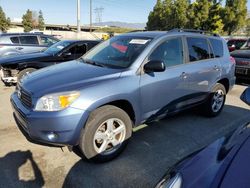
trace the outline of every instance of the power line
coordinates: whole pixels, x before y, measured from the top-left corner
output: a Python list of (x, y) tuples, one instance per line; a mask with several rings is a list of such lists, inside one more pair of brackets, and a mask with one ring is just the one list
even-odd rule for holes
[(104, 9), (103, 7), (98, 7), (94, 9), (94, 11), (96, 15), (96, 23), (101, 23), (102, 21), (102, 16)]

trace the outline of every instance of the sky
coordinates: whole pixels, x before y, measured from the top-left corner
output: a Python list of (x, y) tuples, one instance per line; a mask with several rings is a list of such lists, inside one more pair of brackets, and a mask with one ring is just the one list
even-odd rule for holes
[[(13, 20), (15, 18), (21, 18), (28, 8), (37, 11), (42, 10), (46, 23), (61, 24), (72, 24), (76, 25), (76, 12), (77, 14), (76, 4), (77, 0), (0, 0), (0, 4), (8, 17), (9, 17)], [(102, 15), (102, 21), (117, 21), (133, 23), (143, 23), (147, 22), (148, 14), (153, 8), (157, 0), (92, 0), (93, 18), (93, 22), (97, 21), (96, 20), (96, 15), (94, 9), (100, 7), (104, 8)], [(90, 13), (89, 4), (89, 0), (81, 0), (81, 24), (89, 24), (89, 11)]]
[[(46, 23), (55, 24), (67, 24), (76, 25), (76, 4), (77, 0), (0, 0), (0, 4), (8, 17), (9, 17), (13, 20), (15, 18), (21, 18), (28, 8), (32, 10), (37, 11), (42, 10), (44, 15), (45, 21)], [(117, 21), (133, 23), (143, 23), (147, 22), (148, 14), (153, 8), (157, 0), (92, 0), (93, 16), (93, 22), (97, 21), (96, 20), (96, 15), (94, 9), (102, 7), (103, 8), (102, 19), (103, 22), (108, 21)], [(81, 0), (81, 24), (89, 24), (89, 0)], [(250, 1), (247, 1), (248, 10), (250, 10)]]

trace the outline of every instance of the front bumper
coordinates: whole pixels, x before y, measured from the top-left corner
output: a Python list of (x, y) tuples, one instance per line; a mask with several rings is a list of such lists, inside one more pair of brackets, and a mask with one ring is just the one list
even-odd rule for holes
[[(53, 112), (39, 112), (30, 110), (25, 107), (21, 102), (18, 97), (16, 92), (11, 95), (11, 103), (14, 111), (13, 115), (18, 126), (29, 141), (38, 144), (45, 144), (59, 146), (71, 146), (78, 145), (79, 141), (80, 133), (86, 121), (89, 114), (87, 111), (80, 110), (75, 108), (69, 107), (61, 111)], [(53, 137), (50, 135), (54, 135)]]
[[(3, 67), (0, 71), (0, 75), (3, 82), (6, 83), (17, 83), (17, 78), (16, 74), (17, 76), (17, 71), (15, 70), (3, 70)], [(14, 75), (16, 76), (11, 76)]]

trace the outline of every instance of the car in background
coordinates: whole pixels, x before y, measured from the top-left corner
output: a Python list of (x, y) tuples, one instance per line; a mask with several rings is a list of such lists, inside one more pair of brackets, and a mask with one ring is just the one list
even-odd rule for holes
[(241, 48), (241, 49), (231, 52), (231, 56), (235, 59), (236, 63), (236, 65), (235, 74), (238, 79), (245, 79), (249, 80), (250, 78), (250, 40), (248, 40)]
[(132, 128), (146, 122), (154, 121), (188, 108), (201, 105), (204, 115), (211, 117), (219, 115), (223, 108), (227, 93), (234, 86), (235, 80), (234, 72), (235, 64), (230, 59), (230, 55), (225, 40), (217, 35), (206, 35), (198, 31), (187, 31), (182, 29), (165, 32), (140, 32), (128, 33), (113, 37), (99, 44), (81, 58), (77, 60), (53, 66), (53, 68), (46, 68), (27, 75), (17, 84), (16, 91), (11, 95), (11, 100), (17, 125), (25, 132), (28, 138), (47, 144), (72, 147), (76, 145), (87, 159), (95, 161), (108, 161), (119, 155), (125, 147), (132, 133)]
[(37, 52), (43, 50), (56, 43), (60, 40), (50, 35), (46, 35), (39, 33), (3, 33), (1, 34), (0, 35), (0, 58), (4, 56), (15, 55), (25, 53), (30, 53)]
[(233, 50), (237, 50), (239, 49), (246, 43), (247, 39), (229, 39), (227, 42), (228, 48), (230, 52), (235, 51)]
[(60, 41), (41, 52), (34, 53), (30, 53), (22, 54), (14, 56), (8, 56), (0, 58), (1, 78), (5, 85), (9, 85), (15, 83), (19, 80), (24, 76), (41, 68), (76, 59), (80, 58), (83, 55), (89, 50), (101, 41), (83, 40), (84, 41), (76, 40), (66, 40), (64, 41)]
[[(233, 133), (226, 136), (215, 141), (215, 142), (201, 150), (190, 155), (184, 159), (179, 162), (171, 168), (157, 185), (156, 188), (228, 188), (244, 188), (249, 187), (250, 183), (250, 159), (250, 123), (246, 123), (246, 124), (236, 129)], [(241, 98), (246, 104), (250, 105), (250, 88), (247, 88), (242, 95)]]

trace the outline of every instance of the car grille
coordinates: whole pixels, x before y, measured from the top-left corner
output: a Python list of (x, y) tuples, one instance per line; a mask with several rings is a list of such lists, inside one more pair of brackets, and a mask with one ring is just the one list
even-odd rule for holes
[(17, 87), (17, 91), (18, 97), (22, 103), (24, 105), (29, 108), (32, 108), (32, 99), (31, 94), (26, 91), (18, 84)]

